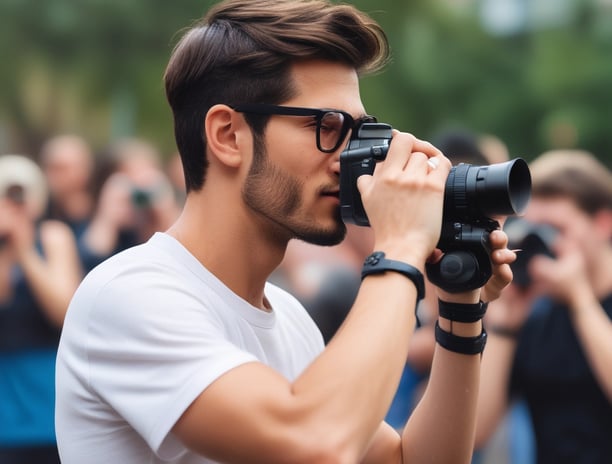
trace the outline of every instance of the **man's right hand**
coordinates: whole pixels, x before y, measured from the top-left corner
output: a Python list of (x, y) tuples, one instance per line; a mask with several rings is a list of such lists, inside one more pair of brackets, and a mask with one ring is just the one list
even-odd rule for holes
[(364, 206), (375, 235), (375, 249), (383, 250), (389, 258), (406, 261), (422, 269), (427, 258), (433, 251), (440, 238), (445, 183), (451, 168), (451, 163), (441, 152), (432, 145), (409, 134), (395, 131), (392, 143), (385, 161), (378, 164), (373, 175), (362, 175), (358, 180), (358, 186)]

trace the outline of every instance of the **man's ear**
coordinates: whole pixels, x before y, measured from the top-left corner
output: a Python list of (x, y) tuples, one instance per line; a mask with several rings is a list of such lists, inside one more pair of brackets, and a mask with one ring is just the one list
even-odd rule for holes
[(204, 129), (209, 153), (226, 166), (237, 168), (242, 163), (245, 149), (244, 142), (249, 139), (244, 136), (246, 130), (250, 135), (250, 129), (242, 115), (234, 111), (226, 105), (219, 104), (211, 107), (206, 116)]

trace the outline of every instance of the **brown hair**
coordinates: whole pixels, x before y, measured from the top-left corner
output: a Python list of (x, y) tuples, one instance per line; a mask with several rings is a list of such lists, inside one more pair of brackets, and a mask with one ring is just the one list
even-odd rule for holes
[[(203, 127), (206, 114), (214, 104), (263, 103), (282, 103), (293, 95), (290, 71), (292, 63), (300, 60), (321, 59), (348, 64), (361, 74), (375, 71), (381, 68), (389, 58), (388, 42), (380, 26), (365, 14), (348, 5), (333, 5), (324, 0), (227, 0), (213, 7), (202, 20), (186, 32), (174, 49), (164, 76), (167, 98), (173, 111), (176, 143), (183, 163), (187, 191), (200, 189), (204, 182), (207, 165), (206, 144)], [(267, 119), (245, 115), (255, 137), (262, 134)]]
[(552, 150), (541, 155), (529, 165), (532, 177), (532, 196), (537, 197), (566, 197), (572, 199), (580, 209), (592, 215), (601, 210), (607, 209), (612, 211), (612, 174), (593, 154), (580, 150)]

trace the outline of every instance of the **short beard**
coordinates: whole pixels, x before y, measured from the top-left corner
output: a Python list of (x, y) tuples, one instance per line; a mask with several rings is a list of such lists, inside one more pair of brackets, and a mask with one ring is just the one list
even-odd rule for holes
[(301, 195), (303, 182), (282, 172), (268, 161), (265, 144), (262, 135), (254, 135), (253, 142), (253, 161), (243, 188), (242, 196), (245, 203), (254, 211), (279, 225), (279, 230), (286, 230), (286, 235), (276, 237), (287, 241), (293, 238), (317, 245), (326, 246), (338, 245), (346, 237), (346, 227), (341, 218), (339, 206), (335, 214), (335, 222), (336, 226), (333, 230), (319, 228), (308, 223), (308, 218), (304, 217), (303, 224), (290, 220), (299, 209), (302, 202)]
[(346, 235), (347, 230), (345, 225), (341, 218), (340, 209), (339, 207), (336, 211), (335, 221), (338, 226), (333, 231), (312, 229), (301, 230), (301, 234), (296, 234), (295, 238), (311, 244), (323, 246), (332, 246), (337, 245), (343, 241)]

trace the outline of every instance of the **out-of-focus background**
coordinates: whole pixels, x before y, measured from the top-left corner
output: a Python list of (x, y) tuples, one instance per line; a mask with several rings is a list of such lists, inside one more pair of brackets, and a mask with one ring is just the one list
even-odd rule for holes
[[(363, 81), (363, 98), (369, 112), (401, 129), (425, 138), (449, 127), (460, 126), (498, 137), (507, 145), (510, 155), (531, 159), (546, 149), (578, 147), (595, 152), (608, 166), (612, 165), (612, 0), (352, 0), (354, 4), (374, 16), (388, 32), (394, 59), (386, 71)], [(136, 135), (152, 140), (166, 156), (174, 151), (171, 116), (163, 95), (162, 72), (181, 29), (201, 16), (213, 2), (209, 0), (48, 0), (0, 0), (0, 153), (37, 153), (42, 142), (54, 133), (69, 132), (83, 134), (96, 149), (121, 136)]]

